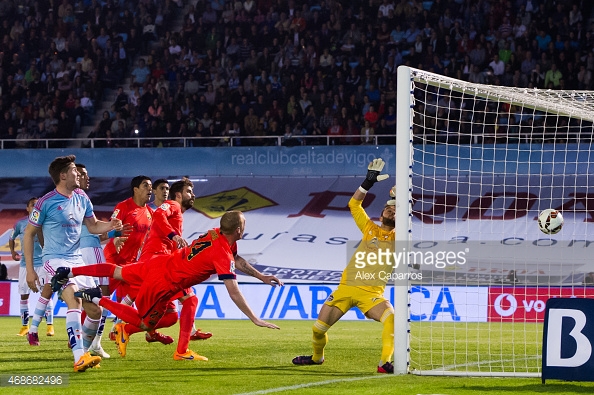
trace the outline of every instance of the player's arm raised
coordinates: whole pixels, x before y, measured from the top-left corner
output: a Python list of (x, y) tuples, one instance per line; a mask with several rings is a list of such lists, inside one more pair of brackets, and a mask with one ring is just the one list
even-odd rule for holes
[(381, 158), (377, 158), (368, 164), (368, 170), (365, 179), (361, 185), (354, 193), (349, 203), (349, 208), (357, 226), (362, 232), (369, 221), (369, 217), (363, 208), (362, 203), (369, 189), (377, 182), (387, 179), (390, 176), (386, 174), (380, 174), (386, 163)]
[(380, 174), (386, 164), (381, 158), (377, 158), (368, 164), (368, 170), (365, 179), (359, 188), (354, 192), (353, 198), (357, 200), (363, 200), (365, 196), (371, 187), (377, 182), (382, 181), (388, 178), (390, 176), (387, 174)]
[(247, 303), (243, 295), (239, 289), (236, 279), (225, 279), (224, 283), (230, 296), (232, 300), (240, 310), (243, 313), (257, 326), (266, 327), (273, 329), (280, 329), (279, 327), (273, 324), (260, 319), (254, 313)]
[(282, 281), (273, 275), (265, 275), (260, 272), (256, 269), (248, 262), (242, 257), (238, 255), (234, 256), (235, 262), (235, 267), (239, 270), (245, 274), (253, 277), (258, 279), (264, 283), (276, 287), (277, 285), (282, 286), (284, 285)]

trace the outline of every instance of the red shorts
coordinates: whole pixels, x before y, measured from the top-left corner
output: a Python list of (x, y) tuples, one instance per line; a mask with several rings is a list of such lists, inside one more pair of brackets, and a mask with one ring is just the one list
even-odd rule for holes
[(132, 264), (122, 268), (122, 278), (129, 286), (130, 296), (135, 296), (136, 308), (143, 322), (147, 327), (152, 328), (157, 324), (166, 311), (175, 307), (171, 301), (178, 295), (179, 289), (174, 287), (170, 284), (163, 280), (163, 276), (158, 270), (150, 270), (143, 262)]
[(172, 300), (180, 290), (172, 288), (170, 284), (163, 283), (163, 281), (150, 281), (150, 280), (143, 283), (139, 290), (137, 297), (135, 301), (137, 310), (144, 324), (150, 328), (154, 328), (158, 322), (166, 312), (174, 307)]

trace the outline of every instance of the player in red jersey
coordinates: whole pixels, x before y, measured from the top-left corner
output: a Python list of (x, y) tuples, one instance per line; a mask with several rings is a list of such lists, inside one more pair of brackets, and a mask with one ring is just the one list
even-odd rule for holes
[(193, 183), (187, 178), (183, 178), (170, 186), (169, 193), (170, 199), (163, 202), (154, 212), (154, 217), (151, 229), (147, 236), (146, 241), (141, 251), (140, 260), (150, 259), (155, 255), (166, 255), (171, 253), (181, 247), (187, 246), (187, 242), (182, 238), (183, 224), (183, 213), (193, 206), (195, 197), (193, 190)]
[[(142, 249), (140, 260), (147, 260), (157, 255), (168, 255), (180, 248), (187, 246), (187, 242), (182, 238), (183, 228), (183, 213), (194, 205), (193, 183), (186, 177), (173, 183), (169, 189), (169, 195), (171, 199), (164, 201), (154, 212), (153, 224)], [(190, 340), (201, 340), (209, 338), (213, 335), (209, 332), (203, 332), (195, 327), (194, 323), (195, 315), (198, 304), (198, 300), (191, 289), (186, 289), (178, 300), (182, 308), (179, 319), (180, 323), (180, 342), (178, 342), (178, 351), (183, 352), (188, 346), (182, 339), (186, 339), (188, 331)], [(176, 306), (172, 303), (168, 311), (174, 311)]]
[(118, 218), (125, 224), (129, 224), (133, 227), (131, 233), (125, 238), (117, 238), (111, 239), (104, 248), (106, 260), (119, 266), (123, 266), (137, 261), (144, 241), (152, 223), (153, 215), (153, 211), (147, 204), (150, 200), (152, 193), (152, 184), (150, 178), (146, 176), (141, 175), (133, 178), (131, 182), (131, 188), (132, 196), (116, 205), (111, 218)]
[[(126, 237), (114, 238), (105, 246), (104, 250), (106, 261), (122, 266), (137, 262), (144, 242), (153, 222), (153, 210), (148, 206), (152, 193), (152, 183), (149, 177), (142, 175), (133, 178), (131, 184), (132, 197), (117, 204), (111, 218), (116, 218), (131, 227), (131, 231)], [(120, 282), (112, 279), (110, 283), (110, 293), (116, 290), (124, 304), (132, 305), (135, 300), (128, 295), (134, 295), (137, 291), (130, 288), (129, 284)], [(164, 344), (171, 344), (174, 340), (170, 336), (166, 336), (156, 332), (151, 332), (144, 338), (149, 342), (159, 341)], [(178, 318), (168, 315), (163, 323), (165, 327), (174, 325)], [(110, 337), (115, 338), (112, 330)], [(102, 289), (104, 295), (106, 290)]]
[[(221, 218), (220, 228), (215, 228), (193, 241), (191, 245), (185, 247), (168, 256), (156, 256), (149, 260), (122, 267), (110, 264), (92, 265), (74, 269), (60, 268), (52, 280), (52, 284), (65, 281), (69, 278), (84, 274), (98, 276), (105, 275), (127, 282), (141, 284), (136, 301), (137, 309), (113, 302), (108, 298), (102, 296), (99, 287), (80, 292), (80, 297), (109, 309), (128, 323), (118, 334), (116, 343), (121, 354), (125, 355), (128, 339), (127, 326), (132, 325), (144, 330), (155, 329), (166, 312), (171, 300), (176, 298), (180, 291), (207, 280), (212, 274), (217, 274), (224, 283), (231, 298), (240, 310), (257, 326), (279, 329), (276, 325), (259, 319), (250, 308), (238, 287), (235, 272), (235, 267), (246, 273), (252, 273), (264, 282), (274, 286), (283, 284), (279, 279), (273, 276), (259, 273), (241, 257), (235, 255), (236, 241), (241, 239), (245, 228), (245, 216), (239, 211), (226, 212)], [(208, 360), (187, 348), (183, 353), (176, 351), (174, 360)]]

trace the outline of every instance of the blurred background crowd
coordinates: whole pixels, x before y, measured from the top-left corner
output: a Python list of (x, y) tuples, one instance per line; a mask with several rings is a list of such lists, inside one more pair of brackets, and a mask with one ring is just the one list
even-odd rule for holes
[(496, 85), (545, 89), (592, 90), (594, 66), (594, 35), (591, 26), (593, 3), (587, 0), (565, 1), (541, 0), (244, 0), (104, 0), (0, 0), (0, 139), (5, 139), (4, 148), (46, 146), (28, 139), (62, 139), (49, 144), (54, 147), (69, 146), (69, 139), (80, 137), (99, 138), (94, 147), (137, 146), (125, 137), (143, 138), (143, 146), (181, 146), (180, 138), (203, 137), (185, 145), (204, 146), (236, 145), (303, 144), (360, 144), (393, 143), (395, 134), (396, 68), (402, 64), (467, 81)]

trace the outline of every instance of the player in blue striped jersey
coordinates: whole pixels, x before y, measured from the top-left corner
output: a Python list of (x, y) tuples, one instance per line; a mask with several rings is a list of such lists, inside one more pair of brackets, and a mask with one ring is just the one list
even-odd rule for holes
[[(28, 223), (28, 216), (26, 216), (16, 222), (9, 238), (9, 246), (13, 260), (20, 262), (18, 286), (20, 297), (20, 309), (22, 324), (21, 331), (16, 335), (23, 336), (28, 335), (29, 329), (29, 299), (30, 289), (27, 284), (26, 279), (26, 268), (24, 256), (22, 253), (24, 231)], [(39, 241), (39, 234), (35, 236), (33, 260), (33, 267), (39, 276), (43, 270), (42, 253), (42, 247)], [(41, 313), (39, 320), (41, 320), (41, 316), (45, 315), (47, 326), (47, 336), (54, 336), (53, 319), (53, 304), (50, 299), (47, 304), (43, 304), (45, 308)], [(28, 200), (26, 208), (28, 214), (30, 214), (39, 198), (35, 197)], [(21, 255), (15, 250), (17, 238), (19, 240), (21, 249)]]
[[(91, 233), (98, 234), (107, 233), (113, 229), (121, 230), (122, 226), (121, 221), (115, 220), (108, 222), (97, 220), (93, 211), (93, 206), (85, 192), (80, 189), (80, 177), (75, 165), (75, 156), (56, 157), (49, 167), (49, 173), (56, 187), (55, 189), (39, 199), (30, 215), (24, 238), (24, 251), (27, 273), (27, 284), (35, 292), (41, 284), (33, 265), (33, 257), (34, 237), (38, 228), (42, 228), (44, 237), (43, 258), (46, 280), (50, 281), (57, 267), (63, 266), (74, 267), (84, 265), (80, 249), (80, 239), (83, 222)], [(83, 332), (81, 322), (81, 299), (74, 296), (74, 292), (83, 289), (96, 287), (93, 278), (83, 276), (65, 284), (61, 290), (61, 296), (68, 308), (66, 316), (66, 329), (74, 359), (74, 371), (81, 372), (96, 365), (101, 361), (101, 357), (92, 355), (84, 348), (82, 337), (92, 340), (96, 333)], [(102, 311), (90, 303), (83, 300), (82, 305), (90, 319), (99, 321)]]
[[(102, 241), (107, 239), (107, 235), (98, 235), (90, 233), (86, 225), (83, 222), (82, 227), (80, 241), (80, 246), (83, 262), (88, 265), (107, 262), (101, 244)], [(106, 319), (109, 314), (108, 309), (103, 309), (101, 317), (98, 322), (87, 317), (82, 321), (83, 328), (83, 332), (96, 332), (91, 344), (83, 344), (92, 355), (97, 355), (104, 359), (110, 358), (110, 355), (102, 348), (101, 341)], [(85, 165), (81, 163), (76, 163), (76, 168), (79, 174), (80, 188), (85, 192), (89, 190), (90, 186), (90, 178)], [(109, 295), (109, 278), (103, 277), (94, 279), (101, 288), (104, 295)]]

